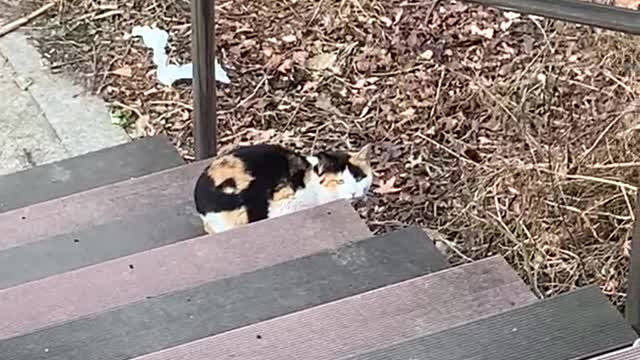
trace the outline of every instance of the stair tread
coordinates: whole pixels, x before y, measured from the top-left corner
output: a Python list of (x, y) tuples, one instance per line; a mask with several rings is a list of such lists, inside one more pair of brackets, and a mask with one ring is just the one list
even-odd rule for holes
[(75, 193), (178, 166), (185, 162), (165, 135), (157, 135), (136, 140), (52, 163), (40, 165), (32, 168), (0, 177), (0, 213), (50, 200)]
[(357, 355), (342, 358), (346, 360), (408, 359), (435, 360), (490, 359), (499, 360), (534, 360), (548, 359), (559, 360), (582, 359), (590, 355), (630, 345), (638, 337), (596, 286), (590, 286), (532, 304), (444, 330), (437, 333), (408, 340), (404, 342)]
[(640, 342), (627, 348), (598, 356), (589, 358), (589, 360), (636, 360), (640, 359)]
[(200, 173), (211, 161), (203, 160), (140, 177), (119, 182), (6, 212), (0, 214), (0, 231), (3, 235), (0, 239), (0, 251), (13, 247), (35, 242), (58, 235), (64, 234), (128, 218), (137, 214), (143, 214), (165, 207), (170, 207), (177, 203), (192, 201), (193, 187)]
[(333, 301), (444, 269), (449, 265), (425, 234), (414, 227), (396, 232), (362, 240), (235, 276), (206, 283), (200, 286), (167, 294), (41, 330), (18, 337), (0, 341), (3, 360), (86, 360), (127, 359), (196, 340)]
[(0, 290), (24, 283), (118, 258), (196, 237), (205, 234), (193, 205), (189, 202), (185, 204), (177, 204), (170, 208), (165, 208), (96, 226), (87, 229), (83, 229), (0, 251)]
[(297, 360), (335, 359), (368, 350), (373, 347), (393, 344), (409, 338), (442, 330), (460, 323), (535, 302), (537, 299), (524, 283), (501, 257), (493, 257), (420, 277), (281, 317), (140, 357), (135, 360), (162, 360), (177, 359), (204, 360), (214, 358), (218, 360), (230, 359)]
[[(340, 201), (213, 235), (200, 237), (161, 247), (12, 287), (0, 291), (0, 314), (4, 314), (0, 326), (0, 339), (6, 338), (47, 326), (162, 294), (199, 285), (206, 282), (224, 278), (323, 250), (337, 247), (349, 241), (370, 236), (371, 232), (351, 206), (347, 202)], [(291, 231), (291, 224), (296, 224), (295, 231)]]

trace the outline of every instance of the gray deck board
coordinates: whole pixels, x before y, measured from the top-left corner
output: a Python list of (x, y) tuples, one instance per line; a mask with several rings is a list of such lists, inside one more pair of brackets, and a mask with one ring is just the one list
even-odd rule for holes
[[(434, 273), (298, 312), (234, 330), (204, 339), (143, 356), (135, 360), (171, 360), (175, 359), (206, 360), (212, 359), (221, 360), (241, 359), (246, 360), (299, 360), (334, 359), (363, 352), (375, 347), (397, 343), (414, 337), (436, 332), (471, 320), (499, 313), (516, 307), (534, 303), (538, 300), (502, 257), (494, 257)], [(255, 341), (258, 333), (262, 341)]]
[[(334, 249), (350, 241), (370, 237), (371, 233), (354, 209), (343, 200), (333, 203), (212, 235), (187, 240), (26, 283), (13, 287), (0, 290), (0, 339), (11, 337), (37, 329), (84, 316), (170, 292), (233, 276), (327, 249)], [(291, 223), (296, 224), (296, 231), (291, 231)]]
[(22, 171), (6, 175), (0, 177), (0, 213), (102, 186), (182, 165), (184, 161), (166, 136), (160, 135), (136, 140), (123, 144), (52, 163), (38, 166)]
[(449, 265), (432, 243), (421, 231), (411, 228), (401, 231), (348, 244), (336, 249), (324, 251), (233, 277), (211, 282), (189, 289), (167, 294), (107, 311), (101, 314), (79, 319), (21, 336), (0, 341), (0, 352), (5, 360), (110, 360), (125, 359), (156, 351), (329, 302), (444, 269)]
[(192, 204), (186, 203), (140, 215), (135, 215), (128, 218), (66, 234), (58, 235), (48, 239), (0, 251), (0, 289), (8, 288), (16, 285), (84, 267), (196, 237), (205, 235), (201, 221), (196, 214)]
[(413, 339), (387, 347), (343, 359), (354, 360), (407, 359), (434, 360), (490, 359), (495, 360), (577, 360), (630, 345), (638, 337), (597, 287), (592, 286), (561, 295), (526, 306), (455, 327), (430, 335)]
[(620, 350), (605, 354), (595, 357), (589, 358), (589, 360), (636, 360), (640, 359), (640, 344)]

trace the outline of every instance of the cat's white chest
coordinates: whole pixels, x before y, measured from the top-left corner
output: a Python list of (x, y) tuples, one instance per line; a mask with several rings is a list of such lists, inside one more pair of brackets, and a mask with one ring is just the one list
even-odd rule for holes
[(297, 191), (291, 199), (285, 201), (281, 201), (270, 204), (269, 209), (269, 218), (291, 214), (291, 213), (307, 209), (321, 204), (320, 198), (314, 189), (305, 188), (305, 189)]

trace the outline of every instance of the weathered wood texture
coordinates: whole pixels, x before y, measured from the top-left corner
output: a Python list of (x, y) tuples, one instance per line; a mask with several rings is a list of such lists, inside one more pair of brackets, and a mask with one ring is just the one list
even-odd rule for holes
[[(427, 236), (416, 236), (417, 231), (410, 229), (349, 244), (337, 249), (332, 249), (232, 277), (207, 283), (197, 287), (164, 295), (110, 310), (104, 313), (76, 320), (11, 339), (0, 341), (0, 352), (5, 360), (103, 360), (128, 359), (288, 314), (406, 280), (445, 268), (447, 264)], [(277, 244), (273, 244), (276, 249), (266, 252), (278, 252), (284, 250)], [(245, 249), (255, 248), (253, 244)], [(234, 256), (224, 257), (228, 260)]]
[(192, 201), (193, 187), (197, 178), (209, 162), (205, 160), (144, 176), (33, 205), (0, 214), (0, 251), (16, 246), (20, 246), (58, 235), (65, 234), (124, 219), (137, 215), (152, 212), (161, 208), (171, 207), (175, 204)]
[(217, 141), (216, 84), (214, 67), (216, 54), (215, 35), (215, 0), (191, 0), (192, 34), (193, 83), (193, 134), (196, 159), (201, 160), (216, 154)]
[(636, 360), (640, 359), (640, 344), (635, 346), (627, 348), (610, 353), (595, 357), (588, 359), (591, 360)]
[(0, 213), (31, 205), (125, 180), (182, 165), (184, 161), (166, 136), (159, 135), (141, 139), (56, 162), (39, 166), (19, 172), (0, 177)]
[(229, 277), (327, 249), (333, 249), (353, 240), (370, 236), (370, 232), (353, 208), (345, 202), (336, 202), (325, 206), (319, 207), (228, 231), (212, 236), (205, 236), (154, 249), (9, 288), (0, 291), (0, 313), (2, 317), (0, 324), (0, 340), (37, 329), (166, 293)]
[(638, 19), (640, 12), (624, 8), (600, 4), (583, 0), (471, 0), (468, 1), (509, 11), (515, 11), (521, 13), (541, 16), (554, 19), (633, 34), (640, 34), (640, 22)]
[(200, 236), (205, 235), (201, 222), (191, 202), (127, 218), (66, 234), (58, 235), (51, 238), (0, 251), (0, 290), (26, 282), (32, 281), (114, 259)]
[(478, 320), (426, 336), (417, 338), (359, 355), (345, 358), (351, 360), (406, 359), (435, 360), (489, 359), (496, 360), (573, 360), (585, 358), (630, 345), (637, 337), (635, 333), (608, 301), (596, 286), (581, 289), (483, 319)]
[(435, 332), (469, 321), (535, 302), (537, 299), (517, 275), (500, 256), (487, 259), (423, 276), (320, 306), (228, 332), (141, 357), (135, 360), (169, 360), (178, 359), (201, 360), (215, 359), (272, 360), (299, 360), (334, 359), (359, 353), (381, 346), (386, 346), (415, 337)]
[(640, 191), (637, 195), (635, 205), (635, 220), (632, 238), (631, 241), (631, 251), (628, 276), (627, 296), (625, 310), (625, 315), (627, 320), (638, 333), (640, 333)]

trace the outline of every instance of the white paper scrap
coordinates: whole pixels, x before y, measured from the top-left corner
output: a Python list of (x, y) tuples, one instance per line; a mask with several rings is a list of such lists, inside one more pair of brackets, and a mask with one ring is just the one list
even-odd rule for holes
[[(168, 57), (166, 53), (165, 47), (168, 41), (169, 36), (167, 32), (156, 28), (152, 28), (148, 26), (137, 26), (132, 29), (132, 36), (141, 36), (145, 45), (153, 50), (153, 61), (157, 66), (157, 76), (159, 81), (165, 85), (170, 85), (177, 80), (182, 79), (192, 79), (193, 73), (193, 67), (192, 63), (182, 65), (168, 64)], [(215, 80), (229, 85), (230, 80), (222, 67), (215, 61), (215, 70)]]

